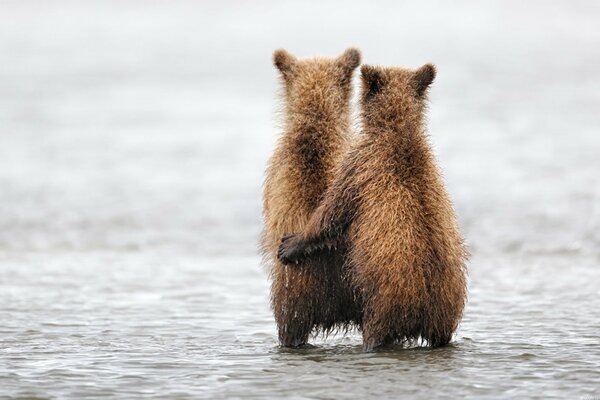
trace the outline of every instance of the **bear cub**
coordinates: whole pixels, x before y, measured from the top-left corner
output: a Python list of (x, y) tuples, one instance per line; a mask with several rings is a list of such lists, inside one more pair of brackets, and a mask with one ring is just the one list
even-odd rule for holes
[(420, 340), (433, 347), (442, 346), (449, 342), (461, 319), (466, 299), (466, 260), (468, 255), (459, 230), (451, 201), (446, 191), (426, 134), (425, 117), (428, 89), (436, 74), (435, 66), (428, 64), (416, 70), (363, 65), (361, 98), (362, 114), (362, 133), (342, 162), (319, 205), (304, 228), (282, 239), (278, 253), (282, 264), (294, 264), (321, 254), (323, 249), (341, 244), (344, 248), (351, 285), (360, 295), (363, 347), (367, 351), (379, 346), (395, 343), (414, 343)]
[(311, 332), (319, 331), (327, 333), (336, 328), (347, 328), (355, 324), (361, 317), (360, 309), (356, 303), (341, 251), (322, 252), (296, 268), (288, 268), (276, 258), (281, 236), (304, 229), (309, 218), (316, 208), (333, 178), (334, 172), (352, 140), (351, 119), (352, 76), (360, 61), (360, 52), (355, 49), (349, 49), (336, 59), (319, 58), (307, 59), (298, 59), (284, 50), (275, 51), (273, 61), (281, 76), (283, 99), (283, 130), (267, 168), (263, 191), (263, 214), (264, 224), (261, 242), (262, 254), (271, 278), (271, 303), (278, 329), (279, 340), (282, 346), (295, 347), (305, 344)]

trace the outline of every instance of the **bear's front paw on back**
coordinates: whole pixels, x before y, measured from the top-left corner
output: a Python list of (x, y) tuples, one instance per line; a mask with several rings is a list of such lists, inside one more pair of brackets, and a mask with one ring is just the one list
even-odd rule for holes
[(282, 263), (286, 265), (291, 264), (297, 264), (306, 256), (305, 251), (306, 246), (304, 241), (302, 239), (301, 234), (291, 234), (293, 235), (284, 236), (281, 240), (277, 255), (279, 259)]

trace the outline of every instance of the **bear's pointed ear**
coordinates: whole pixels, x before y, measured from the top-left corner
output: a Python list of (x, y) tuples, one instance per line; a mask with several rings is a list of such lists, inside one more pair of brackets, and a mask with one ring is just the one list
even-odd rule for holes
[(273, 54), (273, 62), (274, 66), (278, 69), (285, 78), (287, 78), (294, 68), (297, 62), (296, 58), (285, 50), (283, 49), (276, 49)]
[(370, 98), (379, 93), (383, 85), (383, 81), (380, 70), (376, 67), (368, 65), (363, 65), (361, 68), (361, 72), (363, 87), (362, 89), (363, 93), (363, 97), (366, 99)]
[(414, 85), (418, 96), (422, 96), (431, 84), (435, 78), (436, 74), (436, 67), (432, 64), (426, 64), (421, 67), (414, 73), (413, 80)]
[(342, 55), (338, 57), (336, 61), (338, 65), (342, 70), (345, 80), (351, 78), (353, 71), (360, 65), (361, 59), (361, 54), (359, 50), (355, 48), (348, 48)]

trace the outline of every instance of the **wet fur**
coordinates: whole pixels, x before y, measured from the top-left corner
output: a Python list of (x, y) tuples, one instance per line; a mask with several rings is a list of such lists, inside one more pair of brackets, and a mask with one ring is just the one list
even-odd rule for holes
[(263, 207), (264, 225), (261, 244), (264, 259), (271, 276), (271, 301), (281, 345), (295, 347), (306, 343), (311, 332), (322, 332), (327, 333), (336, 328), (348, 329), (361, 315), (344, 268), (344, 256), (342, 251), (331, 251), (323, 252), (293, 268), (288, 268), (278, 261), (276, 254), (282, 235), (304, 229), (307, 221), (318, 205), (333, 176), (333, 172), (347, 150), (351, 140), (350, 103), (352, 91), (352, 75), (360, 62), (360, 53), (355, 49), (349, 49), (336, 59), (313, 59), (299, 60), (284, 50), (276, 50), (273, 56), (274, 65), (280, 71), (283, 90), (283, 133), (268, 164), (263, 194)]
[(279, 250), (279, 258), (288, 264), (310, 257), (325, 248), (345, 243), (353, 288), (361, 293), (363, 346), (366, 351), (385, 344), (423, 341), (434, 348), (449, 343), (461, 319), (466, 299), (466, 268), (467, 253), (460, 234), (451, 202), (446, 191), (426, 134), (424, 119), (427, 89), (437, 73), (432, 65), (426, 65), (416, 71), (400, 68), (383, 68), (364, 65), (362, 69), (362, 90), (361, 97), (363, 132), (342, 163), (323, 200), (301, 233), (285, 238)]

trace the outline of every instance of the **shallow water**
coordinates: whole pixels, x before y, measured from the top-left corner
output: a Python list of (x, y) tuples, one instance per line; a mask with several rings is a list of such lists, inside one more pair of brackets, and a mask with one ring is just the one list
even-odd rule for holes
[[(279, 349), (268, 305), (264, 275), (251, 268), (259, 262), (253, 257), (204, 258), (155, 253), (123, 253), (87, 252), (83, 253), (42, 254), (2, 257), (2, 393), (10, 395), (42, 395), (62, 397), (146, 395), (160, 397), (226, 398), (245, 397), (258, 398), (287, 397), (337, 398), (346, 396), (423, 397), (442, 394), (452, 397), (492, 398), (513, 396), (544, 398), (595, 395), (600, 374), (600, 347), (598, 340), (600, 313), (597, 302), (599, 272), (594, 263), (568, 256), (509, 257), (502, 263), (472, 270), (470, 305), (455, 341), (449, 346), (437, 350), (392, 348), (364, 355), (358, 333), (315, 340), (313, 346), (298, 350)], [(512, 267), (520, 270), (520, 277), (513, 276)], [(476, 265), (486, 265), (483, 259), (475, 258)]]
[[(27, 0), (0, 3), (0, 397), (77, 398), (344, 398), (594, 398), (600, 396), (600, 113), (600, 30), (600, 7), (594, 3), (489, 3), (486, 9), (456, 2), (369, 5), (373, 20), (365, 19), (365, 5), (325, 2), (299, 9), (273, 2), (208, 6), (195, 2), (38, 2)], [(469, 266), (469, 304), (452, 345), (437, 350), (392, 348), (364, 355), (358, 332), (312, 340), (312, 345), (299, 350), (279, 349), (268, 303), (268, 282), (257, 255), (262, 173), (277, 132), (276, 104), (277, 76), (270, 63), (270, 52), (281, 45), (300, 55), (339, 53), (350, 44), (363, 48), (364, 62), (417, 65), (431, 60), (438, 65), (439, 74), (431, 94), (429, 130), (473, 256)]]

